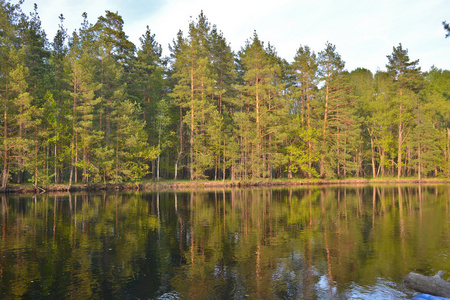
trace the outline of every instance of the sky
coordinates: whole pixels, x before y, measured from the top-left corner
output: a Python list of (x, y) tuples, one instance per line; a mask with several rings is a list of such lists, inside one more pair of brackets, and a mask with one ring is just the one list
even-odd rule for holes
[(404, 49), (408, 49), (410, 60), (419, 60), (419, 65), (423, 71), (428, 71), (433, 65), (438, 68), (450, 70), (450, 37), (446, 39), (442, 21), (450, 21), (450, 0), (275, 0), (228, 0), (224, 1), (206, 0), (36, 0), (26, 0), (22, 7), (25, 13), (32, 12), (34, 3), (38, 4), (38, 12), (48, 39), (52, 41), (59, 24), (59, 15), (63, 14), (65, 18), (64, 24), (70, 34), (79, 28), (82, 21), (82, 13), (87, 11), (89, 23), (94, 23), (107, 10), (118, 13), (124, 19), (124, 31), (135, 45), (139, 47), (139, 38), (145, 33), (147, 24), (154, 35), (157, 42), (162, 45), (164, 57), (170, 55), (168, 48), (180, 29), (186, 37), (190, 20), (195, 20), (202, 10), (212, 25), (216, 25), (234, 51), (238, 52), (253, 35), (255, 30), (259, 39), (274, 46), (279, 56), (291, 63), (300, 45), (308, 46), (317, 53), (323, 50), (327, 42), (334, 44), (345, 63), (346, 70), (351, 71), (359, 67), (368, 69), (373, 72), (386, 70), (387, 57), (400, 42)]

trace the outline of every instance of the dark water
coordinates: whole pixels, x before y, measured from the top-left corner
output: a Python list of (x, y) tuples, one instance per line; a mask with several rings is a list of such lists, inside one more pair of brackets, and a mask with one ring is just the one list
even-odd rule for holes
[(401, 283), (404, 277), (410, 270), (432, 276), (439, 270), (450, 272), (450, 185), (425, 186), (331, 187), (280, 189), (248, 189), (207, 191), (113, 194), (11, 197), (1, 197), (0, 232), (0, 299), (407, 299), (416, 294)]

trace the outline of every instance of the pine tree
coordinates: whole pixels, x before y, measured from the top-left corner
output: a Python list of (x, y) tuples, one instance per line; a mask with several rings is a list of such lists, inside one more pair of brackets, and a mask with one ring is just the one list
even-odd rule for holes
[(294, 58), (294, 62), (291, 64), (291, 68), (295, 82), (292, 88), (294, 100), (293, 110), (298, 115), (293, 121), (293, 136), (294, 140), (289, 144), (289, 151), (292, 155), (291, 159), (297, 163), (289, 167), (296, 171), (299, 168), (307, 173), (308, 177), (316, 176), (317, 172), (313, 168), (313, 163), (317, 160), (318, 156), (316, 152), (317, 134), (317, 128), (313, 127), (312, 120), (312, 107), (311, 103), (316, 96), (317, 92), (318, 74), (318, 63), (316, 55), (308, 46), (300, 46)]
[[(91, 27), (87, 19), (87, 14), (83, 13), (84, 20), (78, 34), (74, 31), (69, 55), (71, 72), (69, 81), (72, 87), (71, 96), (73, 100), (73, 107), (71, 113), (68, 117), (72, 120), (72, 129), (71, 156), (72, 160), (71, 173), (69, 181), (71, 186), (74, 178), (77, 182), (77, 168), (82, 168), (82, 180), (85, 184), (89, 182), (89, 177), (95, 176), (98, 177), (101, 171), (95, 164), (94, 148), (101, 149), (102, 145), (104, 134), (98, 127), (96, 120), (98, 107), (103, 98), (96, 97), (96, 92), (100, 91), (101, 85), (96, 79), (96, 60), (93, 43)], [(102, 155), (111, 158), (111, 149), (107, 149), (103, 147)]]
[(334, 81), (330, 88), (329, 107), (329, 127), (330, 131), (335, 137), (330, 139), (329, 143), (330, 151), (329, 156), (336, 173), (337, 177), (345, 177), (351, 173), (356, 172), (358, 168), (358, 161), (360, 146), (360, 120), (357, 115), (357, 104), (351, 92), (351, 86), (349, 80), (349, 76), (347, 72), (342, 72)]
[(95, 128), (94, 117), (95, 119), (95, 108), (102, 100), (95, 97), (95, 92), (100, 89), (100, 85), (95, 81), (94, 76), (95, 70), (93, 66), (92, 58), (89, 53), (83, 52), (79, 60), (75, 61), (73, 67), (73, 80), (74, 91), (72, 95), (76, 104), (74, 108), (74, 131), (79, 137), (79, 148), (81, 152), (82, 160), (77, 163), (76, 166), (82, 168), (82, 177), (85, 184), (89, 182), (89, 177), (95, 173), (96, 166), (92, 163), (91, 150), (95, 147), (101, 147), (99, 143), (103, 138), (103, 132)]
[(92, 30), (95, 34), (96, 38), (100, 43), (100, 50), (105, 54), (114, 58), (114, 60), (124, 65), (126, 65), (134, 55), (135, 51), (135, 47), (133, 43), (127, 39), (128, 37), (123, 30), (124, 22), (121, 16), (117, 13), (106, 10), (105, 12), (105, 16), (100, 16), (95, 24), (93, 25)]
[(356, 108), (355, 114), (361, 119), (361, 125), (360, 140), (364, 143), (360, 143), (361, 147), (358, 151), (358, 170), (357, 175), (367, 172), (362, 164), (364, 157), (370, 157), (371, 173), (374, 178), (377, 177), (376, 167), (377, 169), (376, 159), (377, 153), (374, 144), (374, 135), (375, 133), (371, 127), (370, 120), (374, 113), (378, 113), (376, 105), (374, 105), (375, 99), (375, 90), (374, 77), (371, 71), (362, 68), (358, 68), (349, 74), (349, 82), (352, 89), (351, 94), (354, 100)]
[(137, 106), (131, 102), (127, 100), (125, 101), (116, 103), (115, 114), (113, 118), (114, 122), (115, 162), (113, 169), (115, 183), (130, 179), (135, 181), (140, 179), (148, 173), (148, 162), (159, 155), (159, 149), (155, 148), (150, 148), (147, 142), (146, 132), (144, 130), (145, 123), (136, 117), (139, 115)]
[[(45, 105), (45, 96), (50, 87), (50, 68), (49, 61), (50, 53), (45, 32), (42, 28), (37, 6), (35, 3), (34, 10), (29, 17), (22, 13), (17, 27), (20, 39), (20, 47), (25, 51), (25, 65), (29, 71), (26, 77), (28, 91), (33, 99), (31, 105), (37, 113)], [(25, 135), (30, 135), (34, 141), (39, 144), (45, 141), (43, 136), (39, 135), (46, 130), (45, 125), (41, 129), (36, 125), (33, 130), (29, 129), (25, 131), (21, 128), (19, 130), (19, 136), (26, 138)], [(22, 183), (25, 179), (25, 161), (24, 152), (19, 152), (17, 156), (17, 182)], [(40, 116), (33, 114), (32, 116), (36, 124), (41, 123)], [(37, 175), (38, 167), (35, 167), (34, 174), (35, 180), (35, 185), (37, 185)], [(42, 150), (35, 145), (34, 155), (40, 155), (39, 150)], [(39, 160), (36, 156), (33, 161)], [(48, 150), (44, 146), (42, 149)]]
[(281, 91), (283, 87), (281, 80), (281, 69), (279, 64), (275, 60), (270, 45), (266, 50), (255, 32), (252, 40), (247, 42), (245, 47), (239, 53), (239, 60), (242, 77), (242, 82), (238, 88), (241, 95), (242, 102), (239, 113), (236, 117), (242, 133), (241, 140), (241, 165), (244, 169), (241, 177), (246, 178), (249, 174), (253, 178), (267, 177), (270, 173), (269, 158), (270, 150), (277, 142), (270, 140), (274, 137), (273, 133), (277, 132), (280, 124), (276, 116), (282, 116), (287, 107), (280, 96)]
[[(28, 77), (28, 69), (25, 65), (25, 49), (16, 49), (12, 46), (7, 53), (7, 60), (3, 65), (6, 69), (3, 69), (6, 79), (4, 83), (3, 97), (1, 98), (2, 104), (3, 129), (2, 133), (3, 151), (3, 163), (2, 186), (5, 189), (8, 182), (10, 171), (17, 171), (22, 172), (33, 158), (29, 156), (34, 144), (33, 141), (27, 133), (28, 130), (32, 130), (35, 124), (33, 123), (32, 116), (37, 114), (35, 108), (31, 106), (32, 97), (28, 91), (27, 77)], [(13, 158), (15, 158), (15, 165), (14, 163)]]
[(34, 4), (34, 10), (31, 14), (31, 18), (22, 17), (22, 24), (21, 26), (23, 47), (26, 53), (26, 64), (29, 70), (29, 89), (37, 105), (42, 106), (43, 98), (50, 86), (50, 67), (49, 63), (50, 53), (49, 46), (45, 32), (42, 28), (39, 14), (37, 4)]
[(419, 170), (417, 171), (425, 176), (444, 176), (449, 177), (450, 173), (450, 97), (448, 93), (450, 89), (450, 71), (438, 69), (433, 66), (426, 76), (426, 84), (418, 112), (419, 117), (418, 124), (418, 131), (413, 135), (416, 139), (416, 145), (421, 154), (418, 162)]
[(403, 160), (402, 156), (403, 152), (403, 144), (410, 131), (411, 122), (413, 118), (412, 111), (417, 101), (417, 94), (421, 87), (420, 78), (420, 67), (418, 67), (418, 60), (414, 61), (410, 61), (408, 54), (408, 50), (403, 48), (401, 44), (397, 47), (393, 47), (392, 55), (387, 56), (389, 62), (386, 66), (388, 72), (391, 77), (393, 82), (394, 98), (392, 99), (397, 105), (396, 109), (397, 111), (397, 137), (398, 141), (397, 146), (397, 175), (399, 179), (402, 175), (403, 165)]
[[(214, 113), (212, 122), (213, 130), (217, 132), (209, 134), (215, 140), (213, 150), (215, 157), (214, 159), (216, 163), (215, 170), (215, 178), (222, 176), (222, 179), (225, 179), (226, 169), (232, 166), (232, 158), (235, 154), (230, 146), (234, 144), (233, 138), (227, 135), (233, 130), (231, 120), (232, 122), (233, 109), (234, 105), (233, 101), (236, 94), (233, 88), (236, 78), (235, 68), (234, 64), (235, 56), (223, 35), (214, 25), (211, 31), (211, 41), (210, 52), (213, 68), (212, 73), (215, 83), (215, 91), (213, 95), (216, 107), (218, 113)], [(221, 168), (222, 172), (217, 173)]]
[[(161, 45), (156, 42), (155, 35), (154, 36), (147, 25), (147, 29), (140, 39), (140, 46), (137, 52), (137, 57), (133, 61), (132, 67), (131, 81), (128, 86), (128, 95), (130, 99), (134, 99), (142, 107), (143, 115), (146, 125), (146, 130), (148, 133), (148, 143), (151, 145), (161, 145), (159, 137), (161, 137), (159, 127), (157, 123), (161, 112), (167, 118), (168, 111), (160, 112), (159, 109), (169, 103), (160, 104), (167, 97), (166, 78), (165, 80), (167, 60), (162, 57), (162, 50)], [(155, 162), (152, 160), (152, 177), (155, 181), (159, 168), (155, 167)], [(164, 145), (168, 144), (164, 141)], [(166, 149), (160, 149), (163, 151)]]
[(70, 87), (68, 83), (68, 79), (66, 70), (68, 50), (67, 43), (68, 35), (63, 23), (64, 19), (63, 15), (60, 15), (60, 24), (52, 44), (52, 55), (50, 61), (52, 69), (53, 84), (52, 95), (47, 94), (46, 98), (50, 101), (45, 101), (44, 108), (46, 112), (47, 121), (46, 122), (53, 132), (48, 136), (48, 141), (53, 149), (54, 183), (58, 184), (62, 178), (62, 172), (63, 164), (68, 162), (66, 159), (67, 153), (65, 153), (65, 145), (69, 144), (70, 140), (69, 122), (65, 116), (70, 108), (70, 98), (69, 93)]
[(131, 57), (134, 55), (135, 47), (127, 38), (123, 30), (123, 20), (121, 16), (110, 11), (106, 11), (106, 15), (99, 17), (97, 21), (89, 30), (95, 42), (93, 45), (100, 60), (98, 81), (102, 84), (98, 94), (102, 98), (100, 122), (100, 129), (105, 132), (105, 147), (110, 147), (111, 139), (111, 124), (110, 122), (112, 110), (116, 103), (125, 100), (126, 93), (125, 74), (130, 69)]
[(343, 72), (345, 64), (341, 57), (336, 51), (336, 46), (328, 42), (327, 42), (324, 50), (319, 53), (319, 68), (320, 80), (324, 82), (323, 91), (323, 104), (324, 106), (322, 132), (322, 138), (321, 142), (322, 146), (322, 153), (320, 161), (320, 176), (332, 176), (333, 172), (330, 164), (333, 159), (330, 155), (332, 155), (330, 146), (332, 142), (330, 134), (329, 115), (330, 117), (330, 102), (332, 101), (332, 97), (337, 97), (341, 90), (335, 86), (334, 86), (338, 78)]
[(189, 124), (189, 167), (190, 179), (201, 178), (205, 176), (204, 172), (212, 166), (213, 162), (213, 157), (212, 152), (208, 144), (208, 138), (206, 132), (206, 125), (214, 110), (212, 102), (214, 90), (214, 84), (212, 72), (212, 66), (210, 58), (210, 24), (202, 12), (198, 18), (197, 22), (190, 21), (189, 30), (189, 37), (186, 39), (178, 38), (178, 44), (173, 48), (175, 61), (173, 66), (174, 70), (173, 76), (177, 81), (175, 86), (171, 95), (179, 106), (186, 111), (183, 121)]
[[(1, 103), (2, 127), (1, 133), (3, 166), (2, 179), (2, 187), (5, 188), (9, 181), (10, 173), (16, 173), (19, 182), (23, 182), (25, 169), (36, 159), (32, 150), (37, 148), (36, 139), (33, 137), (37, 132), (36, 128), (38, 123), (39, 111), (33, 103), (33, 95), (29, 93), (30, 71), (28, 67), (27, 46), (24, 33), (27, 29), (29, 24), (27, 18), (21, 13), (20, 4), (12, 5), (1, 1), (0, 6), (0, 20), (2, 31), (0, 38), (0, 99)], [(35, 172), (34, 167), (31, 172)]]

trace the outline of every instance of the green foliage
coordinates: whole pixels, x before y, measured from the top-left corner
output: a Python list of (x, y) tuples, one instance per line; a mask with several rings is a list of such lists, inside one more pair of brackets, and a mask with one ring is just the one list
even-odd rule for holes
[(137, 49), (124, 32), (124, 20), (119, 14), (107, 11), (92, 25), (84, 12), (81, 27), (69, 37), (64, 26), (64, 17), (59, 15), (60, 24), (52, 43), (48, 42), (36, 7), (29, 17), (21, 11), (21, 3), (15, 5), (2, 1), (0, 5), (0, 115), (0, 148), (3, 187), (12, 182), (22, 183), (28, 180), (40, 185), (64, 182), (118, 182), (148, 178), (155, 180), (162, 178), (232, 180), (317, 177), (337, 178), (371, 176), (450, 177), (450, 80), (449, 71), (433, 68), (427, 73), (422, 73), (416, 60), (410, 60), (407, 50), (400, 43), (387, 58), (386, 71), (370, 72), (362, 67), (347, 73), (343, 60), (332, 43), (327, 42), (324, 49), (317, 53), (305, 45), (300, 45), (291, 64), (279, 57), (271, 43), (265, 45), (255, 32), (238, 53), (233, 53), (222, 32), (201, 12), (195, 20), (191, 20), (186, 36), (180, 31), (170, 48), (171, 58), (163, 57), (161, 46), (148, 26), (140, 39), (140, 44)]
[(146, 133), (144, 130), (144, 123), (135, 117), (138, 115), (138, 106), (127, 100), (117, 104), (114, 121), (115, 125), (115, 165), (112, 171), (115, 174), (114, 179), (116, 183), (131, 179), (132, 180), (139, 180), (148, 173), (148, 162), (156, 158), (161, 151), (155, 147), (152, 148), (148, 145)]
[[(305, 142), (300, 144), (295, 144), (287, 146), (286, 148), (290, 162), (288, 166), (288, 172), (296, 173), (300, 170), (307, 174), (311, 177), (317, 178), (319, 175), (315, 168), (311, 167), (311, 163), (315, 163), (319, 161), (320, 156), (319, 152), (315, 151), (309, 151), (308, 146)], [(314, 134), (313, 129), (310, 128), (305, 130), (299, 130), (298, 137), (301, 140), (303, 140), (312, 141), (315, 145), (316, 141), (313, 137)]]
[(273, 149), (278, 147), (285, 137), (283, 127), (286, 123), (288, 106), (285, 98), (281, 96), (284, 87), (281, 64), (273, 49), (270, 45), (266, 48), (255, 32), (252, 40), (246, 42), (246, 46), (239, 53), (239, 70), (242, 75), (241, 83), (238, 87), (241, 101), (237, 107), (243, 115), (239, 118), (238, 125), (242, 134), (241, 149), (241, 163), (245, 169), (241, 177), (246, 178), (248, 173), (253, 179), (271, 177), (274, 165), (276, 154)]

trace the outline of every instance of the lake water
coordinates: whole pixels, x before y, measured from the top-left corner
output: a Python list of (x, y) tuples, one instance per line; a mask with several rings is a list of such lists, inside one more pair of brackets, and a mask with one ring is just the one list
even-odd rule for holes
[(1, 197), (0, 232), (0, 299), (308, 299), (408, 299), (416, 294), (402, 284), (404, 276), (411, 271), (433, 276), (438, 270), (450, 271), (450, 185), (422, 186), (375, 186), (309, 187), (282, 189), (246, 189), (181, 192), (161, 192), (94, 194), (73, 194)]

